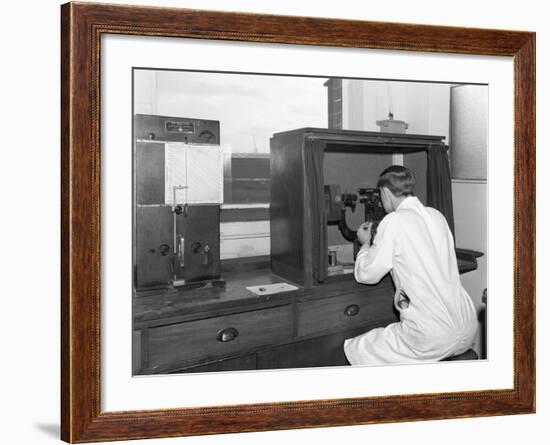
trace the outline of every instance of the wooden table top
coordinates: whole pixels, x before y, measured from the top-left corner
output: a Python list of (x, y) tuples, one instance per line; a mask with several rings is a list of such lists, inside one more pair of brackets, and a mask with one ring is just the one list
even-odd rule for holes
[[(331, 277), (322, 285), (307, 289), (301, 287), (297, 290), (269, 295), (257, 295), (249, 291), (245, 287), (285, 282), (289, 282), (271, 273), (270, 269), (258, 269), (255, 270), (235, 272), (222, 275), (226, 282), (225, 287), (193, 288), (173, 288), (159, 289), (135, 292), (133, 300), (133, 309), (134, 329), (146, 326), (156, 325), (196, 318), (198, 314), (202, 316), (214, 316), (232, 310), (237, 310), (243, 307), (252, 308), (256, 306), (275, 306), (295, 301), (305, 301), (309, 299), (327, 297), (354, 292), (367, 292), (373, 288), (387, 287), (392, 288), (392, 284), (389, 275), (375, 286), (356, 283), (353, 274)], [(477, 269), (477, 262), (458, 258), (458, 264), (460, 273)]]

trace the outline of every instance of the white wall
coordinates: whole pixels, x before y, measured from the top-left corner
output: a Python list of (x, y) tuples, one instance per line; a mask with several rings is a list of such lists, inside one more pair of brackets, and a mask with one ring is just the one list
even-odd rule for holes
[[(343, 81), (343, 128), (352, 130), (379, 131), (376, 121), (387, 119), (390, 108), (394, 115), (394, 119), (408, 122), (407, 134), (425, 134), (443, 136), (445, 144), (449, 144), (449, 132), (450, 90), (452, 84), (446, 83), (438, 83), (390, 81), (349, 79)], [(412, 153), (408, 154), (392, 154), (392, 164), (404, 165), (410, 168), (416, 173), (417, 181), (416, 194), (422, 202), (426, 203), (426, 180), (425, 175), (427, 163), (425, 155), (421, 153)]]
[[(488, 87), (479, 85), (467, 85), (453, 88), (451, 103), (452, 116), (451, 135), (451, 162), (453, 181), (452, 189), (455, 220), (455, 234), (457, 246), (477, 250), (486, 254), (478, 260), (478, 269), (462, 275), (462, 283), (474, 301), (479, 311), (482, 307), (481, 298), (483, 291), (487, 286), (487, 260), (489, 253), (487, 247), (487, 163)], [(476, 348), (479, 352), (480, 343), (483, 327), (481, 323)], [(493, 307), (488, 302), (487, 313)], [(494, 300), (498, 305), (498, 300)]]
[[(453, 207), (455, 219), (455, 237), (457, 247), (471, 249), (483, 252), (484, 256), (478, 259), (478, 269), (461, 275), (461, 281), (464, 287), (471, 297), (479, 312), (482, 306), (481, 299), (483, 290), (487, 287), (487, 261), (489, 253), (487, 249), (487, 184), (483, 182), (463, 181), (453, 181), (452, 185), (453, 201)], [(475, 348), (479, 354), (481, 346), (481, 323)], [(498, 304), (498, 296), (490, 295), (488, 300), (492, 300), (493, 304)], [(492, 303), (488, 302), (488, 311)], [(489, 356), (492, 351), (488, 351)]]
[(150, 70), (152, 71), (139, 70), (141, 71), (135, 71), (134, 80), (134, 114), (157, 114), (157, 84), (158, 86), (157, 77), (157, 72)]
[[(1, 168), (0, 180), (4, 209), (11, 209), (2, 222), (2, 298), (3, 321), (0, 327), (4, 361), (0, 371), (2, 382), (2, 442), (10, 444), (58, 445), (59, 399), (59, 38), (59, 0), (29, 0), (25, 2), (8, 2), (3, 6), (4, 22), (0, 31), (3, 42), (10, 42), (2, 47), (3, 65), (0, 75), (3, 91), (1, 113), (3, 123), (5, 152)], [(533, 445), (547, 444), (550, 419), (550, 323), (545, 321), (550, 311), (550, 274), (546, 271), (550, 265), (550, 232), (546, 228), (550, 219), (549, 191), (550, 177), (543, 167), (550, 164), (550, 132), (544, 130), (550, 118), (550, 84), (544, 80), (550, 75), (550, 30), (546, 3), (535, 0), (523, 0), (520, 8), (517, 2), (463, 0), (458, 7), (446, 7), (438, 1), (416, 1), (394, 0), (389, 7), (347, 0), (331, 1), (251, 0), (118, 0), (116, 2), (298, 15), (312, 15), (358, 19), (537, 31), (537, 88), (538, 144), (538, 229), (537, 374), (537, 414), (343, 427), (151, 440), (132, 443), (152, 445), (255, 445), (261, 442), (266, 445), (303, 443), (352, 445), (357, 444), (462, 445), (488, 442), (509, 445), (528, 442)], [(48, 109), (33, 121), (33, 132), (40, 135), (40, 144), (28, 144), (20, 136), (28, 133), (28, 120), (21, 118)], [(39, 235), (41, 255), (33, 256), (20, 244), (30, 234)], [(32, 202), (33, 213), (29, 215), (29, 202), (21, 196), (35, 196), (38, 183), (41, 198)], [(33, 181), (21, 181), (20, 164)], [(498, 304), (498, 296), (490, 296), (490, 304)], [(11, 193), (14, 184), (18, 184), (19, 193)]]
[(455, 149), (451, 151), (451, 161), (453, 178), (475, 180), (487, 180), (487, 157), (488, 109), (489, 89), (488, 85), (462, 85), (452, 89), (451, 102), (452, 123), (451, 128), (451, 144)]
[(380, 131), (375, 121), (386, 119), (391, 105), (395, 120), (405, 120), (409, 125), (407, 133), (412, 134), (426, 134), (444, 136), (448, 142), (449, 129), (450, 84), (443, 84), (366, 80), (353, 80), (343, 80), (343, 128), (353, 130)]

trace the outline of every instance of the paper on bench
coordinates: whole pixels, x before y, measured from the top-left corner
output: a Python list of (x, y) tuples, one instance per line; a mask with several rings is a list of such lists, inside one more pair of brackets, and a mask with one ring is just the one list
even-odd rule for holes
[(255, 286), (249, 286), (245, 288), (256, 295), (268, 295), (291, 291), (299, 289), (297, 287), (284, 282), (282, 283), (277, 283)]

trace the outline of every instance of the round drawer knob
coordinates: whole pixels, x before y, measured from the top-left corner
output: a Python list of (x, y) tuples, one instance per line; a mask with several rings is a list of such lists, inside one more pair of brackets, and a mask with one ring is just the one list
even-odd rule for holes
[(162, 256), (167, 256), (170, 252), (170, 246), (166, 244), (161, 244), (158, 248), (159, 251)]
[(222, 330), (218, 332), (217, 336), (217, 340), (221, 342), (227, 342), (235, 340), (238, 337), (239, 333), (237, 329), (231, 327)]
[(344, 313), (345, 315), (350, 317), (358, 314), (360, 310), (360, 307), (356, 304), (351, 304), (345, 308)]

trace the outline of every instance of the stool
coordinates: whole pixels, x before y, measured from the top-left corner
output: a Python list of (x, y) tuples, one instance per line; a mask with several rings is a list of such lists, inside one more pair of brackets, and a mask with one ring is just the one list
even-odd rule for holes
[(458, 355), (451, 356), (441, 360), (442, 361), (449, 361), (470, 360), (478, 360), (478, 355), (473, 349), (469, 349), (463, 353)]

